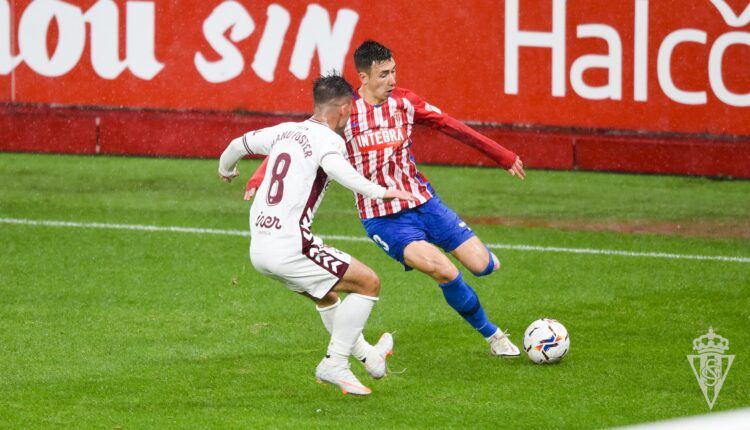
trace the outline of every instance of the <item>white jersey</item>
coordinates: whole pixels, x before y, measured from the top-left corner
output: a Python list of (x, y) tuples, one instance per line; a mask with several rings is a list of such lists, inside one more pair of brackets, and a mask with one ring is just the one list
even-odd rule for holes
[(384, 188), (367, 180), (356, 172), (344, 157), (345, 152), (344, 139), (327, 126), (311, 118), (299, 123), (290, 122), (248, 133), (234, 140), (225, 151), (220, 160), (220, 173), (228, 177), (239, 159), (247, 155), (260, 154), (268, 155), (268, 168), (254, 198), (250, 213), (251, 245), (250, 250), (251, 256), (263, 254), (267, 258), (271, 256), (279, 261), (302, 254), (315, 261), (319, 265), (338, 277), (342, 276), (348, 264), (337, 263), (335, 256), (328, 257), (321, 241), (312, 234), (311, 227), (315, 213), (323, 198), (330, 176), (345, 187), (374, 199), (382, 198), (385, 192)]

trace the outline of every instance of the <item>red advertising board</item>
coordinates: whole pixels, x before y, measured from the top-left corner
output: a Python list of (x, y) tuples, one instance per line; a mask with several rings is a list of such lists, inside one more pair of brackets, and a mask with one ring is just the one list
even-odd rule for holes
[(7, 103), (11, 101), (11, 80), (10, 76), (0, 76), (0, 103)]
[[(701, 144), (711, 144), (712, 140), (747, 143), (750, 138), (750, 4), (747, 0), (519, 0), (446, 2), (442, 0), (398, 1), (269, 1), (199, 0), (161, 1), (93, 0), (0, 0), (0, 100), (16, 105), (52, 105), (207, 112), (304, 113), (310, 111), (310, 81), (323, 70), (342, 69), (351, 82), (359, 82), (351, 58), (355, 46), (370, 37), (392, 48), (398, 65), (398, 81), (457, 118), (499, 127), (507, 141), (530, 137), (512, 130), (535, 129), (563, 134), (527, 142), (558, 142), (537, 148), (545, 151), (566, 138), (574, 152), (573, 136), (612, 130), (657, 142), (664, 136), (701, 140)], [(163, 151), (154, 143), (147, 153), (175, 155), (175, 146)], [(123, 120), (117, 123), (125, 134), (132, 123)]]

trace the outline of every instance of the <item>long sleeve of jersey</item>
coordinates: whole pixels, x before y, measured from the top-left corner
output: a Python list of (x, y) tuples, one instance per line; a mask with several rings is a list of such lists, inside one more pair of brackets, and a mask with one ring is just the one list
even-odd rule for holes
[(330, 152), (323, 155), (320, 161), (320, 165), (326, 173), (334, 180), (350, 190), (372, 199), (383, 199), (386, 189), (379, 185), (369, 181), (357, 172), (345, 159), (342, 154), (335, 152)]
[(414, 109), (414, 123), (427, 125), (457, 140), (482, 152), (506, 169), (512, 167), (517, 155), (491, 139), (479, 133), (462, 122), (444, 113), (439, 109), (427, 103), (416, 94), (407, 90), (405, 96), (411, 103)]
[(231, 176), (232, 173), (240, 159), (248, 155), (248, 153), (241, 143), (242, 138), (237, 138), (232, 141), (222, 153), (219, 162), (219, 174), (226, 177)]
[(267, 136), (267, 129), (263, 129), (247, 133), (231, 141), (220, 157), (219, 168), (219, 173), (223, 176), (230, 176), (236, 165), (241, 159), (248, 155), (267, 155), (270, 148), (271, 139)]
[[(382, 199), (386, 189), (378, 185), (367, 180), (358, 173), (340, 154), (329, 153), (324, 155), (320, 162), (321, 166), (328, 175), (334, 180), (348, 189), (374, 199)], [(258, 189), (264, 177), (268, 162), (268, 158), (265, 158), (261, 164), (249, 180), (246, 186), (246, 191), (252, 189)]]

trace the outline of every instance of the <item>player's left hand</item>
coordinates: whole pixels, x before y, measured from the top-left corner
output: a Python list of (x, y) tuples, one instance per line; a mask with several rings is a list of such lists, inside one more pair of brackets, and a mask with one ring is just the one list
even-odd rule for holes
[(225, 176), (220, 170), (219, 175), (220, 179), (224, 181), (224, 182), (231, 183), (234, 178), (238, 176), (240, 174), (237, 168), (235, 167), (231, 173), (227, 176)]
[(515, 176), (519, 178), (520, 180), (524, 180), (525, 178), (525, 172), (523, 167), (523, 163), (520, 158), (520, 157), (517, 156), (512, 167), (507, 170), (511, 176)]
[(397, 199), (409, 201), (416, 201), (418, 200), (416, 196), (409, 192), (395, 188), (391, 188), (386, 190), (383, 200), (388, 200)]

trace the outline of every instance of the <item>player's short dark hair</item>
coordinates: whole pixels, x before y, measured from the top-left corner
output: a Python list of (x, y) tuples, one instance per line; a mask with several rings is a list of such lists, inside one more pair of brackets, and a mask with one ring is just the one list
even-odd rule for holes
[(354, 61), (358, 72), (368, 72), (373, 64), (386, 61), (392, 58), (393, 56), (390, 49), (375, 41), (368, 39), (357, 48), (354, 53)]
[(351, 98), (353, 93), (353, 88), (342, 76), (335, 72), (332, 72), (321, 76), (314, 81), (313, 88), (313, 98), (315, 106), (322, 106), (334, 100), (342, 98)]

